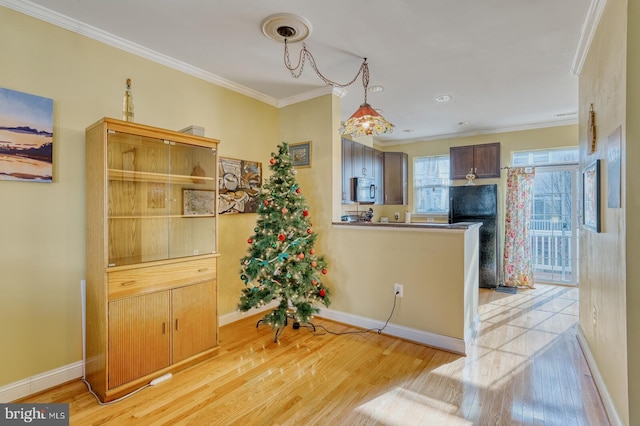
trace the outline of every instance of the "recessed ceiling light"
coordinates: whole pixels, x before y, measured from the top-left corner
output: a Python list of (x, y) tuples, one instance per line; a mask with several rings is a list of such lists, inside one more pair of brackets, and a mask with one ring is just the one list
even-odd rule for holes
[(463, 126), (470, 125), (470, 122), (468, 121), (462, 121), (457, 124)]
[(386, 89), (382, 86), (378, 85), (373, 85), (375, 86), (371, 86), (367, 89), (372, 93), (377, 93), (382, 92)]
[(412, 129), (404, 129), (403, 132), (410, 133), (415, 131)]
[(452, 98), (452, 96), (450, 95), (442, 95), (435, 97), (435, 101), (440, 102), (449, 102)]

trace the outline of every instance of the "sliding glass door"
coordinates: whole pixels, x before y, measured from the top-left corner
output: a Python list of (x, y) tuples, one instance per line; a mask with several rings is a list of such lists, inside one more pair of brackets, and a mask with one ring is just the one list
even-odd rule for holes
[(578, 285), (578, 262), (579, 256), (578, 249), (579, 227), (578, 212), (579, 186), (577, 165), (563, 165), (559, 166), (537, 166), (534, 187), (534, 197), (532, 219), (530, 228), (531, 248), (535, 282), (560, 283)]

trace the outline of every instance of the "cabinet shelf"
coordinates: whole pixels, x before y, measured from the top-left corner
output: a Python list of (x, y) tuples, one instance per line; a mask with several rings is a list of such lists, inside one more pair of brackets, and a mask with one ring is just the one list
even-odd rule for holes
[(200, 214), (196, 215), (149, 215), (145, 216), (135, 215), (123, 215), (109, 216), (109, 219), (162, 219), (169, 218), (167, 219), (176, 218), (214, 218), (217, 216), (214, 214)]
[(109, 180), (116, 181), (144, 182), (153, 183), (192, 184), (202, 184), (208, 181), (211, 182), (215, 182), (216, 178), (214, 177), (198, 176), (192, 176), (148, 172), (114, 169), (108, 169), (108, 176)]

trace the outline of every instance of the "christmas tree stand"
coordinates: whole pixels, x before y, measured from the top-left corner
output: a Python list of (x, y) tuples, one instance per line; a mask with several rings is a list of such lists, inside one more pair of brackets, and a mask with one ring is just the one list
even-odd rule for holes
[[(278, 338), (283, 329), (288, 325), (289, 319), (294, 320), (292, 327), (294, 329), (299, 329), (300, 327), (300, 323), (296, 321), (294, 317), (290, 315), (286, 315), (285, 322), (283, 326), (277, 328), (274, 339), (274, 343), (278, 343)], [(260, 324), (265, 322), (265, 320), (263, 319), (259, 319), (256, 324), (256, 328), (258, 328)], [(311, 326), (312, 327), (314, 332), (316, 331), (316, 326), (312, 323), (308, 322), (304, 324)]]

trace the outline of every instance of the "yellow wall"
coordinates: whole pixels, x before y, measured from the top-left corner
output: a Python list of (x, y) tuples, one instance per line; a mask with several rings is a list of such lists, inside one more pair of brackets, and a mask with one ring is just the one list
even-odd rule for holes
[[(632, 168), (628, 174), (625, 169), (623, 176), (626, 193), (623, 204), (624, 210), (626, 234), (625, 246), (626, 258), (631, 260), (626, 264), (626, 303), (627, 355), (629, 394), (629, 424), (640, 424), (640, 350), (640, 308), (640, 262), (636, 261), (640, 258), (640, 175)], [(627, 60), (626, 79), (627, 84), (626, 93), (625, 141), (634, 141), (634, 143), (625, 143), (623, 159), (629, 158), (635, 160), (640, 158), (640, 112), (640, 54), (640, 1), (629, 1), (627, 5), (628, 9), (626, 62)], [(631, 167), (635, 166), (632, 160)]]
[[(79, 361), (82, 357), (80, 283), (84, 276), (84, 211), (85, 127), (105, 116), (120, 118), (125, 79), (132, 77), (136, 122), (176, 130), (192, 125), (204, 126), (206, 136), (221, 139), (220, 155), (264, 162), (278, 142), (278, 110), (269, 105), (5, 8), (0, 7), (0, 50), (3, 56), (0, 77), (2, 87), (54, 99), (54, 180), (52, 184), (0, 181), (0, 289), (0, 334), (3, 342), (0, 354), (0, 386)], [(245, 247), (242, 243), (255, 224), (255, 215), (220, 216), (220, 314), (233, 312), (237, 303), (238, 262)]]
[[(637, 359), (628, 358), (627, 347), (627, 334), (635, 332), (627, 327), (627, 314), (637, 310), (637, 303), (628, 311), (626, 271), (627, 258), (634, 261), (630, 251), (625, 252), (627, 227), (638, 214), (637, 205), (630, 204), (625, 189), (626, 164), (624, 158), (635, 158), (631, 155), (633, 147), (626, 143), (627, 112), (625, 105), (627, 101), (626, 86), (627, 73), (625, 63), (627, 52), (626, 0), (611, 0), (607, 3), (579, 78), (580, 142), (581, 166), (585, 167), (596, 159), (601, 159), (601, 212), (602, 233), (583, 230), (580, 235), (580, 326), (618, 413), (625, 424), (637, 424), (640, 420), (636, 414), (635, 422), (629, 417), (630, 403), (628, 396), (628, 386), (633, 382), (628, 375), (627, 359), (632, 364), (637, 363)], [(622, 126), (622, 170), (623, 182), (622, 209), (607, 208), (608, 189), (607, 160), (608, 137), (618, 126)], [(597, 151), (588, 155), (587, 127), (588, 112), (592, 103), (596, 114), (597, 134)], [(597, 315), (596, 325), (593, 320), (594, 307)], [(636, 116), (629, 121), (638, 121)], [(627, 179), (637, 179), (628, 175)]]
[[(390, 316), (394, 298), (394, 283), (403, 284), (404, 297), (398, 301), (391, 323), (410, 328), (462, 340), (477, 311), (477, 299), (465, 293), (467, 288), (473, 288), (477, 296), (478, 269), (468, 270), (466, 264), (478, 265), (478, 231), (417, 230), (404, 228), (336, 226), (331, 233), (331, 258), (333, 266), (334, 296), (333, 310), (383, 322)], [(470, 234), (476, 236), (474, 241), (466, 239)]]

